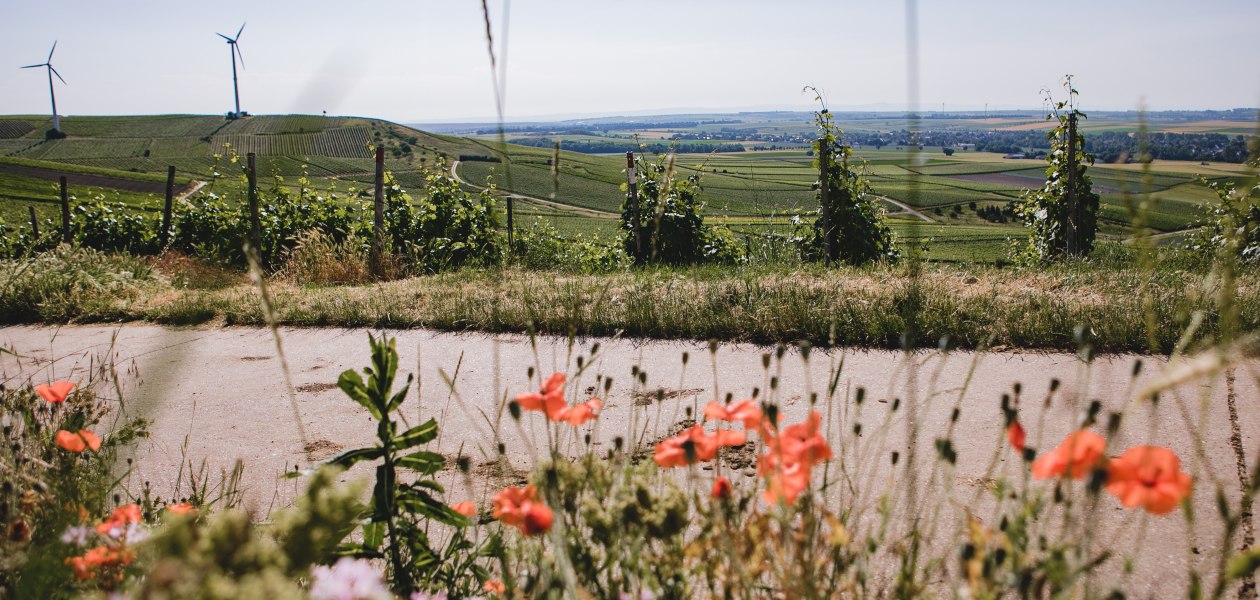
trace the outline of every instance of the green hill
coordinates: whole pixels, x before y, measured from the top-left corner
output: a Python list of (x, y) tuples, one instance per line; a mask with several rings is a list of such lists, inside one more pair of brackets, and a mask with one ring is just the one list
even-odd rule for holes
[[(81, 199), (100, 195), (143, 210), (153, 210), (159, 205), (168, 166), (175, 165), (180, 188), (189, 189), (194, 181), (208, 181), (217, 168), (228, 174), (230, 153), (257, 153), (260, 176), (278, 175), (292, 180), (306, 173), (315, 188), (359, 186), (371, 182), (375, 166), (370, 146), (383, 146), (386, 150), (386, 166), (403, 184), (414, 188), (422, 185), (422, 169), (442, 158), (453, 161), (466, 154), (487, 155), (484, 146), (458, 138), (438, 136), (377, 119), (299, 115), (258, 116), (230, 121), (218, 116), (188, 115), (163, 115), (159, 116), (65, 117), (60, 122), (65, 139), (44, 139), (51, 122), (47, 116), (0, 116), (0, 216), (10, 223), (27, 221), (27, 206), (34, 206), (42, 217), (56, 214), (56, 181), (59, 175), (70, 175), (71, 193)], [(237, 183), (227, 180), (217, 185), (233, 186)]]

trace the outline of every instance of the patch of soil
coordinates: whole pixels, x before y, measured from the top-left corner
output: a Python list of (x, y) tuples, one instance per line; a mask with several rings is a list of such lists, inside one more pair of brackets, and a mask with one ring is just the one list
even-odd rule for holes
[(633, 402), (635, 406), (649, 406), (659, 400), (661, 401), (699, 394), (705, 390), (702, 388), (691, 388), (679, 390), (675, 390), (667, 388), (656, 388), (658, 389), (636, 391), (632, 395)]
[[(165, 182), (157, 181), (144, 181), (103, 175), (79, 173), (67, 173), (56, 170), (22, 165), (0, 164), (0, 173), (22, 176), (51, 181), (58, 181), (61, 176), (66, 176), (68, 184), (74, 186), (108, 188), (156, 195), (165, 193)], [(186, 190), (191, 189), (194, 184), (187, 184), (176, 187), (176, 193), (181, 194)]]
[(343, 450), (343, 446), (331, 441), (324, 439), (319, 439), (308, 443), (304, 446), (304, 450), (309, 456), (311, 460), (323, 460), (331, 457)]
[(296, 387), (296, 391), (314, 393), (335, 389), (338, 387), (336, 384), (320, 382), (321, 383), (314, 383), (304, 384)]
[[(528, 472), (512, 467), (505, 459), (480, 462), (472, 467), (471, 475), (477, 479), (490, 482), (492, 488), (502, 488), (512, 486), (524, 486), (528, 481)], [(455, 461), (451, 461), (452, 466)]]

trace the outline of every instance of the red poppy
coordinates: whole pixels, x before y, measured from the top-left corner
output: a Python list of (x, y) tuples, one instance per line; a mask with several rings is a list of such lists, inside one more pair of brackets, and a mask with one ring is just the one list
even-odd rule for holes
[(1011, 422), (1007, 429), (1007, 435), (1010, 445), (1016, 450), (1021, 452), (1024, 450), (1026, 442), (1026, 432), (1020, 423), (1016, 420)]
[(743, 423), (746, 429), (755, 429), (762, 420), (762, 412), (753, 400), (749, 399), (740, 402), (725, 406), (716, 401), (711, 401), (704, 409), (705, 416), (712, 419), (728, 421), (738, 421)]
[(109, 517), (96, 527), (97, 532), (103, 535), (110, 535), (111, 531), (124, 530), (127, 524), (140, 522), (141, 518), (141, 511), (139, 506), (135, 504), (129, 504), (115, 508)]
[(55, 435), (54, 442), (57, 446), (69, 452), (80, 453), (87, 449), (94, 451), (98, 451), (101, 445), (101, 438), (90, 431), (86, 430), (81, 430), (74, 433), (64, 430), (59, 430)]
[(456, 512), (466, 517), (470, 518), (476, 515), (477, 513), (476, 505), (468, 500), (451, 505), (451, 508)]
[(494, 594), (504, 594), (506, 591), (506, 587), (502, 582), (495, 580), (486, 580), (483, 585), (483, 591)]
[(764, 493), (765, 500), (771, 504), (781, 502), (791, 505), (799, 495), (808, 488), (812, 466), (816, 463), (832, 459), (832, 452), (824, 437), (820, 434), (821, 416), (816, 411), (812, 411), (805, 422), (789, 426), (777, 432), (772, 424), (764, 421), (761, 427), (766, 443), (767, 453), (758, 458), (758, 473), (767, 479), (767, 487)]
[(528, 502), (521, 506), (525, 516), (520, 530), (526, 535), (533, 535), (546, 532), (550, 529), (553, 523), (554, 517), (552, 510), (544, 504), (533, 502)]
[(556, 372), (544, 381), (538, 393), (523, 393), (516, 396), (515, 401), (523, 410), (538, 411), (543, 412), (549, 420), (555, 420), (557, 415), (567, 407), (564, 397), (564, 386), (566, 379), (564, 373)]
[(188, 502), (182, 502), (169, 504), (164, 508), (169, 512), (178, 515), (197, 515), (198, 509)]
[(1032, 465), (1032, 475), (1038, 479), (1064, 476), (1074, 479), (1083, 479), (1096, 465), (1105, 460), (1104, 453), (1106, 442), (1100, 435), (1084, 430), (1080, 430), (1068, 435), (1060, 445), (1052, 451), (1036, 459)]
[(725, 446), (738, 446), (746, 443), (746, 433), (728, 430), (720, 430), (712, 434), (706, 434), (702, 426), (697, 424), (675, 436), (665, 439), (656, 446), (653, 459), (660, 467), (679, 467), (698, 462), (703, 462), (716, 459), (718, 448)]
[(69, 566), (77, 579), (84, 580), (96, 577), (98, 570), (114, 568), (128, 565), (135, 559), (135, 553), (123, 547), (100, 546), (87, 551), (84, 556), (67, 557), (64, 562)]
[(598, 418), (598, 413), (596, 412), (602, 408), (602, 401), (598, 398), (593, 398), (586, 402), (569, 407), (564, 408), (557, 413), (553, 420), (560, 422), (564, 422), (574, 426), (578, 426), (583, 424), (590, 420)]
[(35, 389), (37, 394), (50, 403), (63, 403), (69, 394), (76, 385), (66, 381), (59, 381), (48, 385), (38, 385)]
[(1167, 448), (1150, 446), (1137, 446), (1127, 450), (1108, 464), (1108, 481), (1105, 489), (1119, 499), (1126, 508), (1141, 507), (1154, 514), (1161, 515), (1171, 513), (1192, 490), (1192, 480), (1190, 476), (1180, 471), (1180, 460), (1176, 453)]
[(719, 475), (714, 482), (711, 493), (711, 497), (715, 499), (724, 500), (729, 498), (732, 492), (732, 485), (728, 478)]
[(502, 490), (493, 497), (493, 517), (508, 525), (516, 527), (528, 536), (546, 531), (551, 527), (554, 517), (552, 511), (538, 500), (536, 488), (531, 484), (524, 487), (510, 487)]

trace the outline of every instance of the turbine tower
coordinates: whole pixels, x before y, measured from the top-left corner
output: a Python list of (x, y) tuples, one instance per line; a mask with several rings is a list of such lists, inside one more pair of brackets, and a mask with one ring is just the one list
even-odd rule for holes
[(24, 69), (43, 67), (47, 68), (52, 109), (52, 124), (53, 130), (60, 133), (59, 124), (59, 118), (56, 107), (53, 77), (54, 75), (65, 84), (67, 83), (51, 64), (51, 59), (56, 46), (55, 40), (45, 63), (20, 67)]
[(234, 91), (235, 107), (235, 111), (230, 117), (234, 119), (242, 115), (240, 108), (236, 61), (239, 56), (242, 69), (244, 66), (243, 54), (239, 51), (238, 41), (245, 26), (244, 22), (235, 36), (230, 37), (220, 33), (215, 34), (225, 39), (229, 46), (232, 63), (232, 74)]

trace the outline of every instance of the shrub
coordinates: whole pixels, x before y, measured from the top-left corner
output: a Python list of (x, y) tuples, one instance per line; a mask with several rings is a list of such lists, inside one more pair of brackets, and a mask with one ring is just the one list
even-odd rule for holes
[(578, 234), (572, 237), (562, 236), (555, 228), (540, 220), (536, 220), (517, 231), (511, 250), (513, 261), (528, 269), (548, 269), (584, 273), (605, 273), (626, 269), (630, 261), (617, 242), (603, 242), (597, 235), (588, 237)]
[[(850, 167), (851, 148), (839, 142), (843, 132), (834, 125), (831, 113), (825, 108), (815, 114), (821, 138), (812, 145), (815, 150), (820, 151), (822, 142), (833, 150), (828, 161), (828, 213), (825, 220), (823, 215), (821, 182), (817, 184), (819, 204), (810, 229), (795, 234), (804, 257), (809, 260), (837, 261), (852, 265), (859, 265), (882, 260), (896, 260), (898, 256), (891, 231), (885, 222), (884, 211), (871, 191), (869, 181)], [(817, 151), (813, 166), (820, 169), (822, 156)], [(831, 256), (826, 255), (829, 241)]]
[[(1015, 212), (1029, 231), (1029, 238), (1017, 257), (1026, 262), (1040, 263), (1069, 255), (1086, 256), (1092, 251), (1096, 234), (1099, 197), (1093, 190), (1087, 170), (1094, 160), (1093, 156), (1085, 151), (1085, 138), (1078, 130), (1074, 139), (1069, 139), (1069, 123), (1087, 116), (1075, 108), (1074, 102), (1077, 92), (1071, 87), (1070, 78), (1064, 83), (1068, 91), (1068, 100), (1053, 103), (1053, 111), (1045, 117), (1058, 123), (1047, 135), (1052, 148), (1047, 157), (1046, 181), (1040, 189), (1026, 191), (1015, 204)], [(1075, 155), (1075, 173), (1069, 173), (1069, 155)], [(1069, 198), (1075, 201), (1075, 214), (1069, 202)]]
[[(635, 159), (635, 169), (638, 176), (637, 197), (637, 209), (627, 200), (623, 206), (621, 225), (624, 233), (623, 246), (637, 264), (653, 263), (679, 265), (706, 262), (738, 262), (743, 260), (743, 249), (733, 241), (733, 237), (704, 224), (701, 212), (704, 206), (699, 197), (701, 191), (699, 172), (683, 177), (675, 177), (673, 154), (658, 157), (657, 162), (649, 162), (641, 155)], [(642, 239), (642, 253), (637, 246), (636, 231)]]

